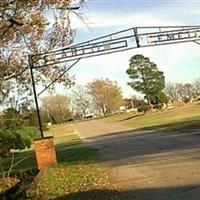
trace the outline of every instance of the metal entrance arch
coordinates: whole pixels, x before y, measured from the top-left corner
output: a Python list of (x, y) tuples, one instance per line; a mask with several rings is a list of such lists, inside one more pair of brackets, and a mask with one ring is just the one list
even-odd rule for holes
[[(182, 43), (189, 42), (194, 42), (200, 45), (200, 24), (195, 26), (174, 26), (134, 27), (90, 40), (73, 45), (60, 49), (40, 54), (29, 55), (29, 64), (31, 76), (34, 97), (39, 125), (41, 136), (41, 138), (44, 138), (43, 130), (42, 129), (42, 125), (37, 97), (43, 93), (46, 90), (68, 71), (77, 63), (82, 59), (97, 56), (119, 52), (138, 48), (172, 44)], [(35, 85), (34, 75), (33, 71), (43, 67), (51, 67), (52, 65), (64, 63), (71, 61), (74, 63), (67, 67), (65, 71), (58, 75), (55, 80), (48, 85), (41, 91), (37, 93)]]

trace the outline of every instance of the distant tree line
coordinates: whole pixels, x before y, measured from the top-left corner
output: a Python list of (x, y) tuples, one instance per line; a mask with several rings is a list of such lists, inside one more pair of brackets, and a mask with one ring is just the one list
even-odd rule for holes
[(105, 116), (114, 113), (118, 110), (120, 106), (124, 104), (121, 88), (117, 84), (117, 82), (106, 79), (95, 79), (89, 83), (84, 86), (80, 85), (75, 86), (71, 92), (67, 95), (55, 94), (57, 95), (48, 95), (42, 99), (41, 114), (44, 122), (50, 122), (54, 124), (61, 123), (74, 120), (78, 120), (86, 118), (90, 118), (93, 116)]
[(191, 83), (172, 83), (170, 82), (166, 84), (164, 91), (168, 97), (170, 101), (174, 102), (175, 101), (184, 101), (186, 99), (190, 99), (194, 97), (194, 98), (199, 96), (200, 94), (200, 78)]
[(170, 102), (179, 101), (188, 101), (192, 98), (200, 95), (200, 79), (196, 80), (193, 84), (189, 83), (165, 83), (165, 77), (163, 72), (158, 70), (156, 64), (152, 62), (149, 58), (139, 54), (132, 56), (129, 62), (129, 67), (126, 71), (132, 81), (127, 84), (130, 86), (136, 91), (143, 94), (146, 101), (142, 100), (131, 99), (131, 102), (137, 103), (136, 108), (140, 110), (146, 111), (152, 108), (162, 108), (164, 104), (167, 104), (169, 100)]

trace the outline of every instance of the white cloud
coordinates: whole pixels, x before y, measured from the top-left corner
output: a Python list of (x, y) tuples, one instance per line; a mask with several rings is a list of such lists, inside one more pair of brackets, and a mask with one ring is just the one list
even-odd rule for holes
[[(154, 62), (155, 62), (160, 70), (164, 71), (167, 81), (182, 82), (192, 81), (192, 80), (200, 75), (200, 70), (196, 66), (200, 63), (199, 58), (200, 46), (190, 43), (186, 43), (182, 44), (162, 46), (158, 47), (144, 48), (119, 53), (86, 59), (81, 61), (80, 64), (71, 71), (72, 74), (76, 75), (77, 83), (84, 84), (96, 78), (109, 78), (112, 80), (116, 80), (123, 89), (126, 96), (129, 96), (133, 93), (131, 88), (126, 85), (129, 80), (125, 72), (128, 67), (130, 57), (139, 53), (149, 57)], [(108, 30), (109, 28), (112, 34), (112, 28), (114, 27), (124, 28), (136, 26), (150, 26), (173, 25), (194, 25), (192, 16), (196, 16), (199, 12), (199, 8), (184, 3), (179, 6), (174, 6), (154, 9), (154, 12), (150, 11), (145, 13), (128, 13), (121, 15), (117, 15), (114, 13), (108, 13), (104, 12), (102, 13), (93, 11), (88, 14), (89, 22), (89, 26), (94, 29), (99, 28)], [(72, 16), (72, 26), (78, 28), (85, 28), (84, 24), (74, 16)], [(187, 20), (187, 16), (192, 18), (188, 19)], [(184, 24), (191, 22), (191, 24)]]
[[(76, 76), (76, 82), (80, 84), (85, 84), (96, 78), (108, 78), (112, 80), (116, 80), (123, 89), (125, 96), (129, 96), (134, 93), (131, 88), (127, 86), (127, 82), (130, 81), (126, 73), (129, 66), (129, 60), (133, 55), (138, 54), (142, 54), (149, 57), (152, 61), (156, 63), (159, 69), (160, 70), (164, 71), (166, 77), (166, 81), (181, 82), (191, 82), (200, 75), (200, 71), (197, 67), (199, 63), (199, 59), (200, 46), (190, 43), (181, 44), (165, 46), (147, 48), (143, 48), (107, 55), (86, 59), (82, 61), (70, 72)], [(197, 69), (194, 69), (195, 65)], [(191, 74), (194, 72), (196, 74)]]
[(129, 27), (136, 26), (157, 26), (165, 24), (171, 25), (175, 25), (176, 24), (175, 21), (169, 22), (162, 21), (162, 22), (158, 19), (148, 14), (142, 13), (144, 14), (125, 14), (121, 16), (115, 16), (114, 14), (106, 15), (94, 15), (92, 23), (92, 27), (100, 27), (125, 26), (131, 26)]
[[(103, 11), (99, 11), (98, 8), (94, 9), (89, 9), (90, 2), (89, 0), (88, 5), (83, 11), (87, 17), (85, 19), (88, 24), (91, 28), (107, 27), (122, 26), (120, 27), (128, 26), (132, 27), (133, 26), (148, 26), (171, 25), (186, 25), (187, 23), (191, 23), (191, 25), (195, 25), (195, 23), (199, 23), (199, 12), (200, 14), (199, 5), (199, 1), (170, 1), (163, 4), (158, 1), (156, 5), (150, 9), (140, 10), (135, 10), (134, 3), (130, 3), (123, 7), (130, 7), (130, 11), (125, 13), (117, 11), (113, 10), (113, 12), (107, 11), (106, 9)], [(72, 26), (75, 28), (84, 28), (85, 26), (78, 18), (72, 15)], [(144, 2), (141, 2), (142, 6)], [(147, 6), (148, 8), (148, 3)]]
[[(110, 27), (114, 27), (118, 26), (123, 27), (144, 26), (158, 26), (166, 24), (169, 25), (177, 25), (176, 21), (175, 20), (171, 21), (167, 20), (169, 21), (162, 20), (162, 21), (155, 17), (151, 15), (145, 13), (139, 14), (129, 14), (119, 15), (117, 17), (114, 13), (110, 14), (98, 13), (90, 13), (88, 17), (85, 17), (85, 21), (87, 25), (91, 28)], [(72, 27), (77, 28), (84, 28), (85, 26), (85, 24), (79, 19), (74, 15), (71, 15)]]

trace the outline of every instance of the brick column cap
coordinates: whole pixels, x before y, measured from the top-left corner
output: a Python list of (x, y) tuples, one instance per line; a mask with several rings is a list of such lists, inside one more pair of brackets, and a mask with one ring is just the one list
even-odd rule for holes
[(37, 141), (44, 140), (53, 139), (55, 137), (51, 136), (49, 136), (47, 137), (34, 139), (33, 141)]

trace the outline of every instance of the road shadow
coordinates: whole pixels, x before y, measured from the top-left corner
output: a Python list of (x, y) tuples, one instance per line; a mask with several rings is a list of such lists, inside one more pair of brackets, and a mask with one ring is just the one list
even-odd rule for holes
[(140, 114), (137, 114), (136, 116), (136, 114), (132, 116), (119, 120), (118, 119), (119, 123), (121, 120), (121, 122), (130, 120), (131, 119), (137, 118), (138, 117), (144, 115), (144, 113)]
[[(126, 164), (126, 162), (132, 164), (137, 164), (141, 163), (145, 161), (153, 161), (155, 154), (157, 154), (155, 158), (158, 161), (164, 159), (169, 159), (170, 163), (177, 162), (179, 160), (174, 160), (168, 155), (174, 153), (178, 154), (180, 158), (179, 162), (194, 160), (200, 159), (200, 135), (198, 134), (185, 133), (181, 134), (177, 132), (158, 132), (150, 130), (133, 130), (131, 131), (127, 131), (95, 138), (89, 139), (88, 145), (98, 150), (102, 161), (109, 160), (121, 160), (120, 164)], [(199, 153), (198, 155), (197, 150)]]
[[(129, 131), (120, 131), (92, 137), (87, 138), (86, 145), (98, 151), (100, 156), (100, 161), (110, 161), (117, 160), (116, 165), (121, 164), (119, 165), (130, 164), (144, 164), (144, 162), (150, 162), (164, 160), (169, 160), (170, 164), (180, 162), (185, 162), (193, 160), (200, 160), (200, 132), (197, 126), (189, 128), (187, 124), (179, 122), (180, 123), (173, 123), (165, 125), (154, 126), (145, 128), (128, 130)], [(169, 156), (169, 154), (175, 154), (179, 155), (179, 159), (174, 158)], [(199, 122), (199, 118), (195, 118), (191, 120), (196, 124)], [(183, 127), (179, 130), (185, 130), (180, 132), (178, 129), (171, 129), (171, 127)], [(183, 129), (185, 124), (187, 128)]]
[(139, 189), (133, 190), (135, 189), (118, 192), (120, 191), (117, 190), (92, 190), (73, 193), (54, 198), (54, 200), (199, 200), (200, 198), (200, 185), (188, 185), (184, 186), (177, 187), (155, 188), (149, 188)]
[[(144, 128), (135, 129), (124, 131), (113, 132), (103, 135), (96, 136), (87, 138), (84, 144), (80, 144), (83, 146), (86, 146), (93, 149), (93, 153), (88, 153), (86, 148), (78, 145), (73, 146), (65, 145), (64, 143), (56, 145), (58, 163), (69, 162), (69, 164), (73, 164), (75, 158), (75, 162), (85, 162), (92, 163), (96, 162), (95, 158), (96, 150), (98, 153), (100, 161), (109, 161), (118, 160), (115, 164), (117, 166), (120, 162), (120, 166), (128, 163), (130, 164), (141, 165), (145, 162), (149, 163), (154, 162), (158, 162), (162, 160), (169, 160), (170, 164), (181, 162), (185, 162), (200, 159), (200, 132), (198, 128), (197, 121), (200, 124), (199, 116), (191, 119), (187, 122), (180, 122), (148, 127)], [(179, 154), (179, 159), (173, 158), (168, 155), (173, 153)], [(195, 127), (191, 127), (193, 123), (190, 123), (194, 121)], [(172, 127), (176, 127), (176, 129), (172, 129)], [(190, 124), (188, 127), (187, 123)]]

